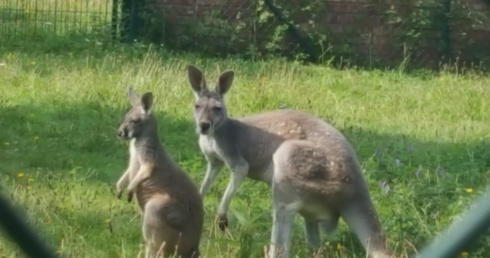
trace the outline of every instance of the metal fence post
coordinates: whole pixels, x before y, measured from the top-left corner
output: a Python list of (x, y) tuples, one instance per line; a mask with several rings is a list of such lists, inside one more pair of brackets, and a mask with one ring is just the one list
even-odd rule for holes
[(138, 10), (138, 6), (139, 0), (131, 0), (130, 17), (130, 27), (129, 31), (130, 35), (130, 40), (133, 41), (137, 38), (137, 22)]
[(111, 29), (112, 39), (114, 40), (118, 38), (117, 32), (118, 24), (118, 10), (119, 0), (113, 0), (112, 3), (112, 10), (111, 25)]
[(143, 0), (122, 0), (122, 14), (121, 21), (122, 25), (121, 36), (124, 41), (132, 42), (137, 39), (141, 36), (141, 29), (143, 24), (143, 20), (142, 13), (144, 11), (145, 1)]
[(130, 35), (130, 22), (131, 24), (130, 18), (131, 18), (130, 14), (131, 8), (131, 4), (132, 0), (122, 0), (121, 5), (121, 30), (120, 37), (121, 35), (121, 40), (126, 41), (128, 40), (128, 35)]
[(490, 190), (489, 190), (476, 201), (472, 202), (472, 206), (465, 216), (462, 217), (460, 223), (455, 223), (446, 230), (440, 238), (435, 241), (429, 246), (423, 250), (418, 258), (449, 258), (458, 257), (459, 255), (467, 245), (477, 240), (479, 236), (483, 235), (486, 231), (488, 232), (490, 225)]
[(441, 30), (442, 42), (441, 57), (440, 57), (442, 61), (446, 61), (450, 59), (452, 54), (451, 47), (451, 18), (450, 20), (451, 12), (451, 8), (452, 0), (442, 0), (443, 2), (442, 6), (443, 8), (442, 23)]

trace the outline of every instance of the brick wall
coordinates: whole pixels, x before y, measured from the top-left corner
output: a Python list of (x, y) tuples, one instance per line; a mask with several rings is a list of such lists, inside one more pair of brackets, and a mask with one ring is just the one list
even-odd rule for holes
[[(402, 15), (418, 12), (414, 7), (415, 0), (323, 0), (316, 11), (317, 16), (312, 18), (312, 11), (300, 11), (305, 1), (299, 0), (282, 0), (277, 2), (288, 11), (294, 23), (299, 25), (300, 30), (306, 34), (317, 33), (328, 35), (334, 53), (341, 53), (348, 52), (351, 57), (359, 60), (374, 59), (378, 61), (400, 61), (403, 51), (400, 40), (406, 33), (405, 21), (401, 20), (399, 24), (389, 24), (386, 15), (387, 8), (394, 4), (396, 13)], [(182, 37), (193, 39), (201, 44), (218, 44), (223, 41), (227, 41), (227, 35), (223, 35), (219, 38), (209, 37), (203, 40), (201, 35), (197, 36), (184, 28), (194, 27), (207, 18), (211, 12), (219, 12), (220, 18), (230, 24), (235, 24), (241, 21), (247, 24), (246, 28), (239, 35), (242, 39), (242, 46), (255, 45), (259, 50), (265, 46), (265, 39), (273, 33), (273, 28), (279, 23), (273, 18), (269, 18), (268, 22), (260, 24), (256, 23), (257, 0), (146, 0), (151, 1), (152, 7), (162, 13), (168, 30), (167, 37), (177, 38)], [(482, 0), (452, 0), (453, 18), (451, 25), (451, 49), (453, 54), (461, 59), (470, 60), (476, 56), (481, 56), (481, 51), (489, 54), (490, 47), (486, 47), (490, 41), (490, 6)], [(439, 55), (438, 48), (441, 38), (441, 32), (439, 28), (430, 28), (423, 30), (425, 34), (414, 58), (428, 65), (437, 63)], [(468, 20), (461, 17), (461, 9), (463, 5), (481, 20), (481, 24), (474, 25)], [(468, 42), (472, 42), (471, 48), (478, 53), (468, 54)], [(311, 18), (315, 20), (315, 26), (308, 22)], [(285, 48), (290, 46), (289, 42), (282, 42)], [(481, 49), (473, 47), (478, 45)]]

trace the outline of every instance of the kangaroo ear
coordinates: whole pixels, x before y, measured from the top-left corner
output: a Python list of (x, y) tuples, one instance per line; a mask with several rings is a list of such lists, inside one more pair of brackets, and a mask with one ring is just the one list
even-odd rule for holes
[(138, 96), (134, 91), (132, 88), (133, 87), (128, 87), (128, 94), (130, 102), (132, 105), (133, 106), (137, 106), (135, 105), (139, 104), (140, 100)]
[(216, 87), (216, 91), (222, 95), (224, 95), (228, 92), (231, 87), (232, 83), (234, 79), (234, 71), (230, 70), (226, 70), (228, 71), (223, 72), (219, 77), (218, 83)]
[(190, 82), (192, 89), (197, 97), (202, 91), (207, 89), (207, 85), (203, 74), (201, 70), (195, 66), (193, 65), (188, 65), (187, 69), (189, 82)]
[(151, 113), (153, 106), (153, 95), (151, 92), (147, 92), (141, 97), (141, 101), (142, 107), (145, 113), (147, 114)]

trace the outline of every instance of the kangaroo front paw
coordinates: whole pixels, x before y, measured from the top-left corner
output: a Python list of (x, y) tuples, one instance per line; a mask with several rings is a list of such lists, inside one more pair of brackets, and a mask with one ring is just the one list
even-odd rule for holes
[(227, 228), (228, 228), (228, 220), (226, 215), (221, 215), (221, 214), (217, 216), (217, 222), (220, 230), (223, 231)]
[(134, 193), (132, 191), (128, 191), (127, 196), (127, 201), (130, 202), (133, 200)]

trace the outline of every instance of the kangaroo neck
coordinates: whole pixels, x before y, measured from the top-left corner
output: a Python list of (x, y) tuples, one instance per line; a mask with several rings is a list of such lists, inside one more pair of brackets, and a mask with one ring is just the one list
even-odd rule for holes
[(239, 123), (239, 121), (232, 118), (227, 118), (221, 125), (219, 128), (217, 128), (213, 134), (213, 138), (219, 138), (227, 136), (231, 134), (235, 131), (237, 123)]
[(223, 140), (229, 141), (233, 140), (233, 136), (235, 135), (236, 127), (236, 122), (233, 118), (228, 118), (217, 128), (215, 130), (212, 134), (208, 136), (209, 138), (214, 139), (218, 141)]
[(136, 148), (144, 148), (161, 149), (161, 144), (159, 139), (159, 135), (155, 132), (150, 132), (152, 133), (147, 133), (139, 137), (135, 138), (133, 142)]
[(169, 158), (167, 153), (163, 145), (160, 141), (159, 136), (157, 132), (152, 132), (143, 135), (137, 138), (133, 139), (132, 144), (139, 154), (140, 153), (148, 158), (154, 159), (154, 162), (162, 162), (162, 161), (166, 162)]

